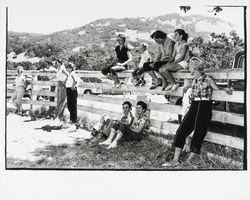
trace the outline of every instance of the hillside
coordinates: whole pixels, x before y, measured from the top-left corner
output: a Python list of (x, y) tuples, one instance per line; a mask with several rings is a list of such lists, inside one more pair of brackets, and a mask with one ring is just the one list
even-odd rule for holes
[(123, 33), (127, 38), (128, 45), (132, 49), (139, 46), (140, 42), (146, 42), (150, 44), (150, 51), (153, 52), (155, 47), (154, 43), (149, 37), (150, 33), (158, 29), (162, 30), (168, 33), (172, 33), (177, 28), (183, 28), (189, 34), (190, 38), (201, 37), (206, 41), (209, 41), (211, 32), (219, 33), (222, 30), (227, 33), (234, 29), (232, 25), (214, 17), (205, 17), (201, 15), (192, 15), (187, 17), (183, 17), (177, 14), (169, 14), (161, 16), (148, 18), (138, 17), (140, 18), (132, 18), (112, 19), (114, 18), (99, 19), (83, 26), (70, 30), (64, 30), (47, 35), (43, 35), (24, 33), (9, 32), (8, 43), (8, 53), (14, 51), (17, 55), (24, 52), (31, 57), (47, 57), (60, 55), (64, 57), (68, 58), (77, 53), (81, 50), (81, 53), (89, 59), (84, 61), (86, 65), (91, 64), (92, 66), (94, 61), (100, 59), (96, 62), (103, 62), (111, 55), (116, 44), (116, 35), (119, 33)]

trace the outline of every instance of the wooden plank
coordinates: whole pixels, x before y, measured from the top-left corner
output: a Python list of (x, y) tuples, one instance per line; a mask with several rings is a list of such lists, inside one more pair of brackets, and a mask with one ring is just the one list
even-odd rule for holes
[(30, 82), (32, 83), (30, 84), (34, 85), (49, 86), (57, 86), (58, 82), (57, 84), (57, 81), (34, 81), (36, 80)]
[(56, 107), (57, 105), (57, 103), (56, 102), (44, 101), (29, 100), (23, 100), (22, 102), (25, 104), (38, 105), (51, 106)]
[[(230, 147), (242, 150), (244, 149), (244, 140), (240, 138), (224, 135), (212, 132), (209, 131), (206, 136), (205, 139), (206, 141), (226, 146), (230, 146)], [(160, 130), (162, 133), (167, 134), (175, 134), (176, 131), (179, 126), (179, 124), (175, 124), (167, 122), (151, 119), (151, 126)], [(105, 114), (112, 117), (119, 118), (122, 114), (117, 112), (111, 111), (109, 111), (101, 109), (97, 109), (93, 107), (84, 106), (82, 105), (78, 105), (78, 109), (82, 111), (93, 113), (101, 115)]]
[(234, 124), (235, 125), (242, 126), (246, 125), (244, 123), (244, 115), (242, 114), (232, 113), (228, 112), (218, 111), (213, 110), (212, 119), (212, 121), (218, 121), (224, 123)]
[[(142, 94), (148, 93), (151, 94), (165, 95), (178, 96), (182, 97), (183, 89), (183, 87), (178, 88), (176, 92), (166, 91), (161, 91), (161, 87), (155, 88), (157, 89), (151, 90), (150, 91), (149, 86), (140, 87), (136, 87), (132, 85), (122, 85), (121, 88), (114, 88), (112, 84), (106, 83), (87, 83), (83, 82), (85, 83), (80, 83), (79, 86), (81, 88), (89, 88), (101, 90), (105, 90), (105, 91), (110, 93), (114, 92), (119, 93), (130, 92)], [(244, 92), (240, 91), (233, 91), (233, 94), (231, 95), (226, 94), (225, 91), (221, 90), (214, 90), (213, 93), (212, 99), (216, 101), (224, 101), (240, 103), (244, 103)]]
[[(210, 70), (205, 72), (210, 75), (215, 79), (236, 79), (243, 80), (245, 71), (244, 69), (216, 69), (214, 70)], [(99, 71), (90, 71), (76, 70), (76, 73), (81, 77), (95, 77), (99, 78), (106, 77)], [(36, 70), (26, 70), (25, 69), (24, 74), (31, 75), (39, 75), (50, 76), (54, 76), (55, 72), (43, 72)], [(192, 79), (192, 77), (188, 71), (182, 70), (175, 73), (173, 73), (173, 76), (178, 79)], [(118, 73), (118, 76), (121, 77), (126, 78), (131, 77), (131, 74), (133, 70), (128, 70), (125, 72)], [(16, 70), (7, 70), (7, 74), (10, 75), (15, 75), (17, 74)], [(147, 76), (148, 76), (146, 72), (145, 74)]]
[[(243, 114), (239, 114), (227, 112), (219, 111), (213, 111), (212, 120), (214, 121), (218, 121), (223, 123), (227, 123), (242, 126), (244, 126), (244, 116)], [(175, 105), (158, 103), (152, 102), (147, 102), (148, 106), (151, 111), (159, 111), (158, 115), (157, 113), (159, 119), (164, 119), (164, 115), (166, 115), (166, 113), (175, 114), (181, 114), (182, 110), (182, 107), (180, 106)], [(95, 102), (99, 102), (112, 104), (121, 105), (125, 101), (129, 101), (133, 104), (131, 105), (136, 105), (137, 101), (137, 100), (128, 99), (128, 98), (107, 97), (96, 95), (79, 95), (79, 98), (83, 100), (93, 101), (93, 103)]]
[(39, 90), (33, 90), (33, 95), (47, 96), (51, 96), (56, 97), (57, 96), (57, 92), (52, 92), (47, 90), (43, 90), (37, 91)]

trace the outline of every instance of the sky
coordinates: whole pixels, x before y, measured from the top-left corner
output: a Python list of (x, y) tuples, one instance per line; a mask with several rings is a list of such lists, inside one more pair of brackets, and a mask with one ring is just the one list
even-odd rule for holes
[[(213, 0), (207, 1), (202, 1), (205, 3), (200, 3), (201, 1), (188, 1), (188, 4), (183, 4), (183, 1), (174, 0), (175, 3), (169, 3), (169, 1), (163, 0), (94, 0), (19, 0), (7, 0), (3, 2), (8, 8), (8, 30), (10, 31), (49, 34), (55, 32), (79, 27), (97, 19), (104, 18), (144, 17), (153, 17), (173, 13), (177, 13), (185, 16), (195, 14), (200, 14), (214, 17), (213, 13), (208, 11), (213, 8), (209, 6), (218, 4), (212, 4)], [(243, 8), (230, 7), (232, 8), (224, 8), (222, 13), (217, 14), (221, 19), (236, 25), (237, 29), (243, 30)], [(179, 5), (189, 5), (193, 8), (189, 12), (185, 13), (179, 9)], [(230, 2), (223, 5), (243, 5), (239, 0), (237, 4)]]

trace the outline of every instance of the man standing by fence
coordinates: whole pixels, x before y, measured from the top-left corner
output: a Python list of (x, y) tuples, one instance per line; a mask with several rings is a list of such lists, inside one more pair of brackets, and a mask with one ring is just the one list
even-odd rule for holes
[(55, 66), (57, 67), (57, 71), (56, 76), (52, 77), (50, 80), (54, 79), (55, 77), (58, 82), (57, 93), (57, 105), (55, 114), (55, 118), (54, 119), (58, 121), (62, 120), (64, 111), (66, 106), (66, 97), (67, 99), (65, 83), (68, 76), (68, 73), (61, 59), (57, 59), (55, 62)]

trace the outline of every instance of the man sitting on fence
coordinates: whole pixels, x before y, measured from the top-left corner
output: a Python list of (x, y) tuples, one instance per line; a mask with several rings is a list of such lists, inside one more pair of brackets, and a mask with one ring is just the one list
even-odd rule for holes
[(126, 124), (122, 123), (118, 123), (114, 125), (108, 138), (108, 139), (101, 143), (101, 144), (106, 145), (108, 145), (107, 149), (109, 149), (117, 147), (117, 144), (120, 139), (123, 138), (127, 141), (140, 141), (143, 137), (144, 131), (147, 126), (148, 128), (149, 122), (148, 118), (146, 114), (147, 109), (147, 105), (146, 103), (142, 101), (138, 101), (136, 107), (136, 116), (131, 126), (129, 126)]
[(102, 138), (104, 137), (106, 139), (110, 134), (111, 128), (116, 124), (119, 122), (126, 124), (130, 126), (131, 125), (134, 118), (131, 112), (132, 108), (132, 104), (128, 101), (126, 101), (122, 103), (123, 114), (120, 120), (120, 121), (111, 118), (105, 115), (103, 115), (98, 123), (93, 127), (92, 134), (94, 137), (95, 138), (91, 141), (93, 142), (97, 141)]
[[(169, 162), (163, 164), (163, 166), (170, 167), (174, 167), (179, 165), (180, 163), (179, 159), (183, 149), (185, 143), (186, 137), (190, 135), (194, 129), (194, 132), (191, 143), (190, 149), (191, 153), (187, 160), (189, 162), (196, 157), (195, 155), (199, 154), (201, 150), (204, 139), (206, 135), (209, 124), (211, 120), (212, 114), (212, 93), (213, 89), (218, 90), (219, 89), (215, 82), (213, 78), (207, 75), (203, 71), (204, 65), (200, 59), (194, 57), (190, 59), (189, 67), (189, 71), (194, 77), (191, 88), (192, 88), (191, 97), (191, 105), (187, 113), (181, 123), (176, 133), (175, 138), (174, 145), (175, 149), (174, 158)], [(226, 87), (225, 92), (228, 94), (232, 94), (232, 90)]]

